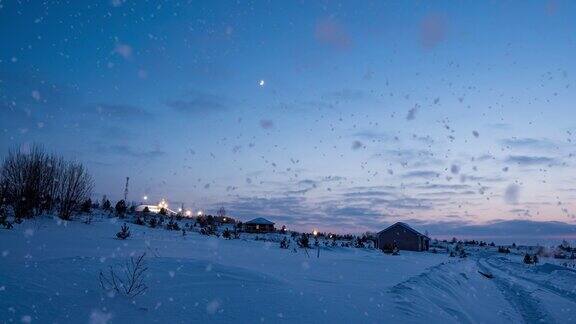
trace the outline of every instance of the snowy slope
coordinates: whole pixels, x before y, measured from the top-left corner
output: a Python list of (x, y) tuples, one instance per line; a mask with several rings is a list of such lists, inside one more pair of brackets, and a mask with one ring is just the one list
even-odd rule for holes
[[(132, 236), (125, 241), (114, 239), (121, 224), (117, 219), (102, 219), (89, 225), (79, 222), (63, 222), (50, 218), (26, 222), (9, 231), (0, 231), (0, 322), (32, 322), (162, 322), (173, 323), (196, 322), (289, 322), (310, 323), (322, 320), (339, 323), (361, 322), (372, 323), (387, 321), (420, 322), (426, 320), (439, 323), (454, 322), (520, 322), (524, 319), (517, 304), (502, 292), (503, 284), (482, 277), (477, 272), (480, 265), (494, 270), (511, 268), (518, 263), (492, 264), (494, 258), (470, 259), (465, 260), (449, 258), (444, 254), (402, 252), (400, 256), (385, 255), (376, 251), (351, 248), (322, 248), (319, 259), (314, 252), (307, 256), (301, 249), (296, 253), (278, 248), (278, 244), (247, 239), (228, 240), (191, 233), (183, 237), (180, 232), (130, 225)], [(146, 251), (148, 292), (132, 300), (103, 291), (99, 285), (98, 273), (111, 265), (120, 266), (129, 257)], [(574, 277), (563, 277), (563, 286), (576, 283)], [(562, 299), (565, 307), (572, 307), (569, 297)], [(549, 285), (551, 277), (538, 279)], [(558, 318), (550, 316), (544, 318), (554, 320)]]

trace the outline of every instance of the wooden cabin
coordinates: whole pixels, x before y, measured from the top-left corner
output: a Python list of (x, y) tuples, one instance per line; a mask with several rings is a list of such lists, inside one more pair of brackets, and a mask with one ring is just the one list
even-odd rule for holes
[(263, 233), (274, 232), (275, 230), (274, 225), (275, 223), (268, 220), (260, 217), (261, 218), (256, 218), (247, 222), (244, 223), (243, 226), (244, 231), (250, 233)]
[(427, 236), (417, 231), (405, 223), (401, 222), (397, 222), (377, 234), (376, 243), (377, 248), (386, 251), (392, 250), (396, 246), (399, 250), (420, 251), (428, 251), (430, 244), (430, 238)]

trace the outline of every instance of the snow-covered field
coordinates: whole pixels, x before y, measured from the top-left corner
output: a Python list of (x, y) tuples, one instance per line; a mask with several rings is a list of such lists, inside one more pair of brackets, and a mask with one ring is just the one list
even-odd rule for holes
[[(218, 323), (231, 322), (246, 323), (269, 322), (314, 323), (321, 321), (336, 323), (420, 323), (424, 322), (443, 323), (556, 322), (563, 323), (576, 322), (576, 272), (543, 261), (537, 266), (522, 265), (520, 256), (504, 256), (488, 250), (474, 251), (468, 259), (450, 258), (444, 253), (422, 253), (402, 251), (400, 256), (386, 255), (375, 250), (337, 247), (321, 249), (319, 259), (313, 250), (308, 255), (302, 250), (280, 249), (277, 243), (256, 241), (246, 235), (241, 239), (231, 240), (192, 233), (182, 236), (181, 232), (130, 225), (131, 237), (124, 241), (114, 238), (122, 224), (115, 218), (96, 220), (90, 225), (79, 222), (64, 222), (48, 217), (18, 224), (13, 230), (0, 230), (0, 322), (77, 323), (161, 322), (166, 323)], [(119, 268), (130, 257), (146, 252), (146, 283), (149, 288), (144, 294), (131, 299), (105, 291), (100, 287), (99, 272), (111, 266)], [(491, 273), (496, 277), (490, 280), (479, 274), (478, 270)]]

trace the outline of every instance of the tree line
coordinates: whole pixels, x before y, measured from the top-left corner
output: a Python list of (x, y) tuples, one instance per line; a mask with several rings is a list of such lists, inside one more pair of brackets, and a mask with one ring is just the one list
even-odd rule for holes
[(53, 153), (47, 153), (43, 147), (34, 144), (28, 152), (15, 149), (9, 151), (1, 166), (0, 173), (0, 207), (5, 208), (11, 208), (16, 218), (30, 218), (41, 214), (56, 212), (62, 219), (69, 220), (75, 212), (80, 211), (82, 204), (91, 196), (94, 180), (81, 163), (66, 160), (60, 155)]

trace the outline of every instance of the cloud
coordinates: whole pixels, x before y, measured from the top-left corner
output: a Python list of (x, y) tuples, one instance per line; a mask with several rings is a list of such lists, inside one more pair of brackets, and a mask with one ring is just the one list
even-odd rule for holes
[(366, 191), (348, 192), (343, 194), (344, 196), (349, 197), (382, 197), (394, 195), (393, 193), (385, 191), (377, 190), (375, 191)]
[(365, 97), (365, 93), (361, 90), (353, 89), (342, 89), (336, 91), (328, 92), (322, 95), (322, 98), (326, 100), (334, 100), (340, 102), (345, 102), (361, 100)]
[(513, 163), (515, 164), (528, 166), (535, 165), (556, 165), (560, 163), (557, 159), (549, 157), (539, 156), (512, 155), (507, 157), (505, 161), (509, 163)]
[(360, 207), (339, 207), (331, 206), (327, 208), (326, 207), (325, 211), (328, 216), (333, 216), (337, 217), (341, 216), (357, 218), (359, 217), (363, 218), (370, 217), (378, 217), (383, 216), (383, 213), (370, 208)]
[(388, 134), (381, 132), (376, 132), (368, 130), (364, 130), (366, 131), (362, 131), (354, 133), (353, 136), (357, 137), (374, 141), (387, 141), (391, 139), (393, 137)]
[(428, 210), (433, 209), (432, 201), (428, 199), (415, 198), (411, 198), (402, 198), (389, 201), (387, 205), (390, 208), (396, 209), (419, 210)]
[(468, 185), (464, 184), (426, 184), (424, 185), (416, 185), (415, 188), (424, 189), (433, 189), (450, 190), (454, 190), (467, 189), (472, 188)]
[(401, 149), (387, 150), (382, 153), (375, 154), (374, 157), (380, 158), (387, 162), (393, 161), (401, 164), (404, 166), (421, 167), (437, 165), (441, 165), (444, 163), (443, 160), (436, 158), (431, 150), (425, 149), (411, 149)]
[(351, 39), (349, 35), (340, 22), (338, 22), (335, 18), (329, 17), (331, 18), (325, 18), (318, 21), (315, 27), (314, 35), (317, 40), (323, 44), (325, 44), (337, 49), (346, 49), (350, 47), (352, 43)]
[(318, 187), (318, 182), (310, 179), (306, 179), (304, 180), (298, 181), (297, 186), (298, 188), (294, 190), (288, 190), (284, 192), (284, 195), (290, 195), (297, 194), (297, 195), (301, 194), (305, 194), (309, 192)]
[(544, 243), (548, 240), (555, 241), (559, 241), (563, 239), (572, 239), (576, 237), (576, 225), (566, 223), (557, 221), (543, 221), (517, 220), (496, 221), (485, 224), (469, 224), (461, 221), (420, 224), (420, 227), (429, 231), (433, 238), (435, 236), (466, 238), (472, 239), (493, 240), (500, 244), (510, 244), (513, 242), (527, 244)]
[(153, 114), (140, 107), (132, 105), (124, 104), (120, 104), (100, 103), (96, 105), (95, 112), (102, 117), (118, 119), (126, 120), (141, 119), (147, 119), (153, 117)]
[(406, 173), (402, 175), (402, 178), (421, 178), (428, 179), (437, 178), (441, 175), (439, 173), (432, 171), (421, 170), (417, 170), (415, 171), (411, 171)]
[(512, 128), (513, 127), (509, 124), (505, 123), (489, 123), (491, 124), (486, 124), (486, 127), (497, 130), (507, 130)]
[(461, 174), (460, 177), (460, 181), (463, 182), (471, 181), (478, 182), (501, 182), (506, 180), (502, 177), (498, 176), (487, 177), (489, 176), (481, 176), (469, 175)]
[(510, 147), (517, 148), (523, 148), (544, 149), (548, 149), (558, 147), (551, 140), (543, 138), (539, 139), (535, 138), (511, 138), (507, 139), (504, 139), (500, 141), (503, 145)]
[(125, 156), (135, 158), (143, 158), (147, 159), (151, 158), (155, 158), (166, 154), (167, 153), (157, 148), (150, 150), (138, 150), (126, 145), (112, 145), (108, 146), (98, 146), (98, 153), (107, 153)]
[(228, 109), (228, 107), (225, 99), (215, 95), (194, 91), (192, 91), (186, 98), (182, 99), (173, 100), (166, 102), (166, 105), (176, 111), (187, 114), (204, 114), (224, 111)]

